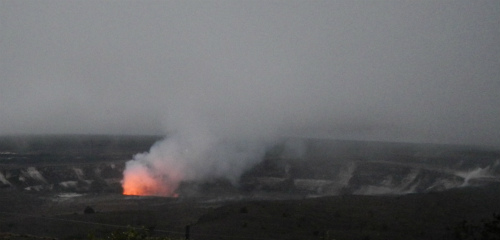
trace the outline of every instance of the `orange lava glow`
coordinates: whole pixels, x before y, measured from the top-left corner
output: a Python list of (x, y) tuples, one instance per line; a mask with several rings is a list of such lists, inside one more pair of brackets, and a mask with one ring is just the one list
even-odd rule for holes
[(177, 193), (175, 191), (178, 185), (177, 183), (172, 183), (164, 181), (160, 179), (155, 178), (150, 175), (146, 169), (142, 168), (134, 168), (136, 169), (125, 171), (124, 176), (122, 183), (123, 191), (123, 195), (150, 196), (156, 196), (177, 197)]

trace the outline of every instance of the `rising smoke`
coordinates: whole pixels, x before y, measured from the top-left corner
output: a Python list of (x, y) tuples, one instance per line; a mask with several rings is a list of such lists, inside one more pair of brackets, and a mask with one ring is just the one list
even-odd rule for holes
[(193, 125), (194, 129), (199, 129), (195, 132), (189, 131), (179, 131), (154, 144), (148, 152), (136, 154), (131, 161), (127, 162), (122, 183), (125, 195), (143, 195), (176, 196), (176, 189), (182, 181), (203, 181), (213, 179), (224, 178), (236, 185), (243, 172), (256, 164), (262, 159), (269, 141), (264, 139), (236, 139), (222, 136), (212, 132), (202, 130)]

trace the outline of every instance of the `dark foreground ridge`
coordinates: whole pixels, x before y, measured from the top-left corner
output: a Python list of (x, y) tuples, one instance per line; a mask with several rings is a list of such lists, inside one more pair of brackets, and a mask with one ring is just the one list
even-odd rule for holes
[[(104, 236), (114, 231), (124, 229), (128, 226), (136, 228), (145, 227), (152, 230), (155, 236), (166, 236), (182, 239), (186, 225), (190, 225), (191, 239), (455, 239), (455, 229), (465, 221), (469, 223), (480, 223), (484, 219), (490, 219), (495, 212), (500, 212), (500, 185), (491, 185), (487, 187), (468, 187), (432, 193), (412, 194), (397, 196), (368, 196), (350, 195), (325, 197), (295, 200), (249, 200), (222, 202), (212, 202), (152, 197), (128, 197), (110, 194), (85, 195), (69, 199), (45, 196), (39, 197), (32, 194), (19, 193), (1, 198), (2, 207), (11, 204), (0, 211), (0, 232), (38, 236), (47, 236), (64, 239), (86, 239), (90, 232), (95, 236)], [(96, 213), (84, 213), (87, 205), (92, 206)]]

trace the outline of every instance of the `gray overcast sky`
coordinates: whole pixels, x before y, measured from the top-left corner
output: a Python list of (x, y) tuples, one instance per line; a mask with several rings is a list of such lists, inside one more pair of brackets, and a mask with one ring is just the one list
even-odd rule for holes
[(230, 135), (272, 134), (379, 140), (500, 145), (500, 1), (443, 0), (439, 1), (134, 1), (0, 1), (0, 134), (63, 133), (160, 134), (181, 129), (204, 129)]

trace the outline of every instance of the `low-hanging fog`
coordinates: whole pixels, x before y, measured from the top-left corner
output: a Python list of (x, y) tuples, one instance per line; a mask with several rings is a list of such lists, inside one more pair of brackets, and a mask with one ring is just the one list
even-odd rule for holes
[[(496, 1), (462, 1), (144, 1), (0, 1), (0, 134), (168, 134), (166, 139), (152, 147), (150, 152), (136, 155), (127, 169), (157, 169), (159, 178), (195, 178), (224, 175), (236, 180), (241, 171), (259, 159), (268, 144), (283, 136), (298, 136), (347, 139), (422, 142), (500, 146), (500, 21), (500, 3)], [(180, 171), (162, 174), (163, 169), (174, 169)]]

